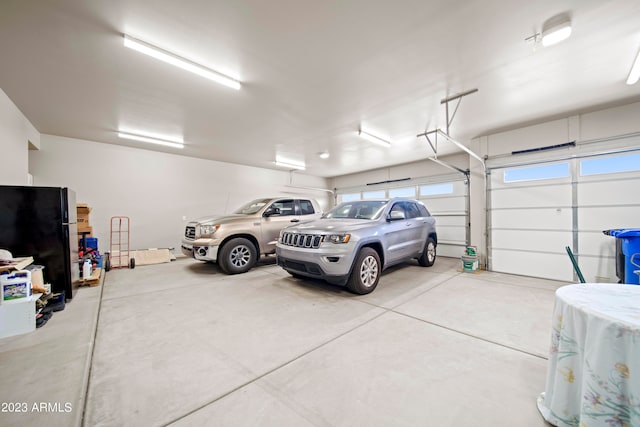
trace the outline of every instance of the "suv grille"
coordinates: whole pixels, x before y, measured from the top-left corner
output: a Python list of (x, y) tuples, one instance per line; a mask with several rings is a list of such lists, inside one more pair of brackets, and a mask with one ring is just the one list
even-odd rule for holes
[(318, 248), (322, 240), (322, 235), (303, 234), (286, 232), (282, 236), (281, 243), (284, 245), (305, 248)]
[(195, 239), (196, 231), (195, 227), (191, 226), (187, 226), (185, 230), (185, 237), (191, 239)]

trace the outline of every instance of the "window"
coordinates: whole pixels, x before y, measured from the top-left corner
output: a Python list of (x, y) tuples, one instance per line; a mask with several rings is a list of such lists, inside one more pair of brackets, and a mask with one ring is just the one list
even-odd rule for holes
[(421, 215), (420, 211), (415, 203), (411, 202), (406, 202), (405, 205), (405, 209), (407, 213), (407, 218), (417, 218), (421, 216)]
[(444, 183), (442, 184), (424, 185), (420, 187), (420, 196), (427, 196), (447, 194), (453, 194), (453, 183)]
[(397, 188), (389, 189), (389, 197), (403, 197), (414, 198), (415, 196), (416, 191), (415, 187), (407, 187), (405, 188)]
[(300, 208), (301, 212), (301, 215), (309, 215), (315, 213), (314, 208), (312, 203), (308, 200), (300, 200), (299, 203)]
[(273, 203), (272, 206), (279, 209), (279, 216), (289, 216), (294, 215), (295, 211), (294, 210), (294, 200), (289, 199), (291, 200), (281, 200)]
[(640, 171), (640, 153), (636, 153), (634, 154), (630, 154), (581, 160), (580, 163), (580, 175), (583, 176), (612, 173), (616, 173), (636, 171)]
[(383, 190), (379, 190), (377, 191), (373, 191), (363, 192), (363, 199), (384, 199), (385, 197), (385, 191)]
[(340, 203), (345, 202), (356, 201), (361, 199), (360, 194), (361, 193), (349, 193), (347, 194), (343, 194), (339, 196), (340, 200), (339, 201)]
[(569, 177), (569, 162), (564, 162), (562, 163), (548, 164), (540, 166), (513, 168), (505, 169), (503, 178), (505, 183), (536, 180), (541, 180), (559, 178)]

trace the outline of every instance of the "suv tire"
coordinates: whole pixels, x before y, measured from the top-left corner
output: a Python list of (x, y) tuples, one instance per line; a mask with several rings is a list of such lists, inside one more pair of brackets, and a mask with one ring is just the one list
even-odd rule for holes
[(436, 246), (435, 242), (433, 238), (429, 237), (427, 240), (424, 251), (418, 258), (418, 262), (421, 266), (426, 267), (430, 267), (435, 263), (436, 255)]
[(233, 238), (224, 244), (220, 251), (218, 259), (218, 264), (223, 271), (228, 274), (237, 274), (244, 273), (251, 269), (257, 260), (257, 250), (252, 242), (245, 238)]
[(373, 249), (369, 247), (364, 247), (359, 252), (353, 267), (350, 278), (347, 283), (347, 287), (351, 292), (362, 295), (370, 293), (375, 289), (379, 281), (381, 270), (381, 263), (378, 253)]

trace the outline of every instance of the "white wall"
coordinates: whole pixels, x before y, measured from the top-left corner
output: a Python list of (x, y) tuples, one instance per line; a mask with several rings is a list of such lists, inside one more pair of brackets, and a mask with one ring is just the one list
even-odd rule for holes
[(34, 149), (40, 146), (40, 134), (2, 90), (0, 88), (0, 148), (2, 155), (2, 167), (0, 167), (0, 185), (27, 185), (29, 169), (28, 159), (29, 141)]
[(129, 216), (131, 223), (131, 249), (158, 247), (173, 247), (179, 250), (181, 238), (187, 221), (201, 216), (231, 212), (241, 205), (255, 198), (275, 195), (306, 194), (317, 199), (325, 210), (329, 203), (328, 192), (292, 188), (288, 185), (318, 188), (328, 188), (325, 179), (300, 174), (225, 163), (89, 141), (46, 135), (41, 136), (41, 149), (30, 153), (31, 172), (36, 186), (66, 186), (76, 191), (78, 203), (88, 203), (92, 209), (90, 221), (102, 252), (109, 249), (110, 217), (115, 216)]

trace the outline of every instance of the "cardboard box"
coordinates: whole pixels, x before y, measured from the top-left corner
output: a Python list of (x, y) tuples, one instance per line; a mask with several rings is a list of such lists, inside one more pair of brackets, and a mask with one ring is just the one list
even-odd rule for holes
[(3, 302), (12, 301), (26, 298), (31, 296), (31, 272), (26, 270), (21, 270), (6, 274), (0, 275), (0, 282), (1, 290), (0, 288), (1, 300)]
[(77, 214), (80, 215), (86, 215), (88, 216), (91, 210), (91, 209), (87, 204), (83, 203), (78, 203), (77, 206)]
[(84, 232), (88, 233), (87, 236), (88, 238), (92, 233), (92, 226), (86, 225), (79, 223), (77, 225), (77, 229), (78, 233), (84, 233)]

